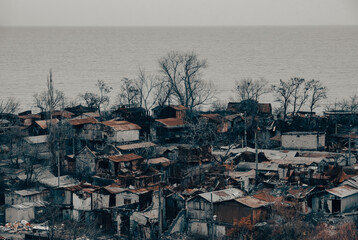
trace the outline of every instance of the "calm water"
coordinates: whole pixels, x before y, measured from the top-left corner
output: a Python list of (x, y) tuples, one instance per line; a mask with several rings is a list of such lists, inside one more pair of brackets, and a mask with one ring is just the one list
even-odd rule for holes
[[(75, 99), (78, 94), (94, 89), (98, 79), (104, 80), (114, 88), (112, 95), (117, 94), (121, 78), (135, 76), (139, 66), (155, 73), (158, 69), (157, 60), (171, 50), (190, 51), (194, 50), (199, 56), (208, 60), (209, 67), (204, 72), (204, 78), (215, 83), (218, 90), (218, 98), (227, 99), (232, 95), (231, 90), (235, 81), (245, 77), (259, 78), (264, 77), (271, 83), (275, 83), (282, 79), (298, 76), (308, 79), (314, 78), (323, 82), (329, 89), (329, 101), (358, 93), (358, 27), (233, 27), (145, 28), (106, 27), (102, 28), (9, 28), (1, 27), (0, 32), (0, 97), (15, 96), (21, 100), (23, 109), (32, 107), (33, 103), (32, 96), (45, 88), (48, 71), (52, 69), (56, 88), (63, 90), (68, 98)], [(271, 97), (267, 96), (263, 101), (271, 101)]]

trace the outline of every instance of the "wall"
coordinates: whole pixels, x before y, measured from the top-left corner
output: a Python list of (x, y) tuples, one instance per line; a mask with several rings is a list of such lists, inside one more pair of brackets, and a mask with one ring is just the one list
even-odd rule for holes
[(27, 208), (21, 209), (14, 208), (12, 207), (8, 207), (10, 208), (6, 208), (5, 217), (5, 221), (8, 222), (12, 222), (24, 220), (29, 221), (33, 220), (35, 217), (35, 211), (34, 207)]
[(115, 142), (123, 142), (138, 141), (139, 139), (139, 130), (130, 130), (126, 131), (119, 131), (115, 132), (114, 136), (112, 137), (108, 137), (110, 141)]
[(139, 196), (136, 194), (135, 194), (128, 192), (123, 192), (116, 195), (116, 206), (121, 206), (125, 205), (124, 203), (124, 199), (129, 199), (131, 200), (131, 204), (138, 202), (139, 202)]
[(49, 195), (49, 193), (48, 191), (44, 191), (42, 192), (37, 194), (26, 196), (22, 196), (13, 192), (9, 192), (5, 193), (5, 204), (8, 205), (13, 205), (20, 204), (26, 202), (45, 201)]
[(95, 192), (92, 194), (93, 204), (93, 209), (96, 209), (109, 208), (109, 201), (110, 195), (108, 194), (102, 194), (99, 192)]
[(358, 194), (356, 194), (342, 199), (341, 202), (341, 212), (347, 212), (351, 210), (356, 209), (358, 205)]
[(211, 213), (211, 204), (202, 198), (200, 197), (196, 197), (189, 201), (187, 205), (188, 211), (188, 218), (191, 219), (203, 219), (203, 220), (212, 218)]
[(283, 134), (282, 137), (282, 147), (288, 149), (299, 149), (312, 150), (316, 150), (321, 148), (325, 146), (325, 135), (320, 135), (318, 138), (319, 142), (317, 145), (317, 134)]
[(76, 171), (78, 174), (85, 175), (94, 175), (95, 173), (96, 165), (95, 161), (95, 157), (86, 147), (84, 150), (79, 153), (81, 154), (76, 155)]
[(80, 198), (75, 192), (73, 195), (73, 209), (80, 210), (91, 210), (91, 196), (87, 197), (86, 199), (82, 198)]

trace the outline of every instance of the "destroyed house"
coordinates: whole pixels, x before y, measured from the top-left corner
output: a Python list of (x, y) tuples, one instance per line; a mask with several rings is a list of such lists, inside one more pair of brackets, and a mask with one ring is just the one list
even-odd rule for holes
[(93, 193), (93, 209), (102, 209), (118, 207), (126, 205), (130, 205), (132, 204), (139, 203), (139, 195), (132, 193), (129, 189), (123, 188), (117, 185), (114, 184), (100, 188)]
[[(214, 217), (219, 215), (221, 210), (220, 207), (224, 202), (228, 201), (244, 196), (244, 194), (240, 189), (231, 188), (212, 192), (203, 193), (196, 196), (188, 200), (187, 203), (188, 227), (190, 234), (196, 234), (207, 237), (213, 234), (212, 224), (210, 223)], [(225, 236), (225, 226), (219, 224), (215, 224), (216, 230), (216, 237)], [(231, 212), (229, 209), (226, 213)], [(218, 232), (218, 228), (220, 229)]]
[(155, 129), (151, 130), (153, 140), (154, 139), (156, 139), (163, 142), (176, 142), (180, 141), (183, 135), (186, 128), (186, 125), (183, 119), (177, 118), (168, 118), (164, 119), (157, 119), (154, 125)]
[(137, 188), (144, 188), (153, 186), (159, 184), (161, 180), (162, 176), (161, 172), (151, 167), (149, 167), (142, 171), (132, 172), (123, 173), (118, 175), (118, 181), (121, 186), (130, 187), (128, 186), (133, 186)]
[(139, 143), (135, 143), (133, 144), (121, 145), (117, 146), (118, 149), (124, 154), (132, 153), (141, 154), (141, 152), (148, 152), (154, 149), (157, 145), (151, 142), (143, 142)]
[(139, 168), (144, 159), (144, 158), (135, 154), (131, 153), (131, 154), (118, 155), (106, 156), (101, 156), (98, 158), (97, 167), (97, 172), (100, 174), (106, 174), (110, 176), (114, 177), (121, 173), (126, 173), (131, 171), (135, 171), (139, 170)]
[(228, 131), (228, 122), (225, 118), (218, 114), (200, 114), (200, 119), (205, 121), (208, 124), (215, 126), (217, 134), (218, 133), (224, 133)]
[(55, 125), (60, 121), (57, 119), (54, 119), (50, 120), (38, 120), (34, 122), (26, 129), (29, 135), (32, 136), (45, 135), (49, 133), (48, 127), (50, 126), (48, 125)]
[(155, 118), (163, 119), (168, 118), (178, 118), (183, 119), (185, 116), (185, 114), (188, 109), (188, 108), (182, 105), (168, 105), (170, 106), (159, 107), (159, 106), (155, 108), (152, 110), (154, 114)]

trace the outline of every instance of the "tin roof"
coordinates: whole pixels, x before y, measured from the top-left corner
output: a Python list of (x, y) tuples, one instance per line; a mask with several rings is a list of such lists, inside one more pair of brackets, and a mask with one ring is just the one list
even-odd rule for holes
[(39, 120), (34, 122), (41, 127), (43, 129), (47, 129), (48, 125), (49, 122), (50, 124), (50, 122), (54, 125), (55, 125), (60, 121), (57, 119), (54, 119), (50, 120)]
[(24, 140), (29, 143), (32, 144), (47, 143), (48, 139), (48, 135), (40, 135), (38, 136), (33, 136), (25, 137)]
[(129, 154), (119, 155), (108, 156), (108, 160), (109, 159), (114, 162), (127, 162), (137, 160), (143, 159), (144, 158), (140, 156), (132, 153)]
[(46, 188), (40, 188), (36, 189), (29, 189), (14, 191), (14, 193), (15, 193), (22, 196), (30, 196), (42, 193), (45, 189)]
[(29, 115), (25, 115), (17, 116), (21, 119), (41, 119), (41, 116), (38, 114), (27, 114)]
[(235, 201), (240, 203), (251, 208), (258, 208), (269, 205), (268, 204), (268, 202), (263, 201), (251, 196), (244, 196), (246, 197), (242, 197), (234, 199)]
[(200, 114), (200, 116), (211, 120), (216, 122), (219, 123), (222, 121), (222, 116), (218, 114)]
[(122, 188), (120, 186), (113, 184), (108, 186), (102, 187), (105, 189), (109, 192), (113, 194), (122, 193), (120, 192), (128, 191), (128, 189)]
[(75, 126), (91, 123), (96, 123), (98, 122), (95, 118), (91, 117), (87, 117), (89, 118), (77, 119), (73, 119), (69, 120), (69, 123), (74, 126)]
[(70, 118), (75, 114), (66, 110), (62, 110), (64, 111), (54, 111), (52, 114), (52, 116), (61, 116), (65, 118)]
[(171, 164), (171, 161), (168, 159), (164, 157), (161, 157), (157, 158), (153, 158), (148, 160), (148, 164), (153, 164), (153, 165), (157, 164), (161, 164), (162, 165), (167, 166)]
[(153, 147), (157, 146), (157, 145), (151, 142), (144, 142), (140, 143), (137, 143), (125, 145), (116, 146), (121, 150), (132, 150), (136, 149), (145, 148)]
[(167, 118), (165, 119), (157, 119), (156, 121), (161, 123), (165, 125), (167, 127), (180, 127), (185, 126), (184, 120), (183, 119), (175, 118)]
[(332, 194), (341, 198), (347, 197), (353, 195), (358, 194), (358, 189), (348, 185), (344, 185), (342, 186), (337, 187), (330, 189), (325, 190), (327, 191), (327, 192)]
[(244, 192), (238, 189), (234, 188), (228, 188), (230, 189), (218, 190), (220, 191), (208, 192), (197, 195), (199, 196), (210, 202), (211, 202), (211, 198), (213, 203), (227, 201), (240, 197), (244, 196)]
[(188, 108), (182, 105), (171, 105), (167, 107), (170, 107), (176, 110), (181, 111), (189, 109)]
[(223, 117), (229, 121), (232, 121), (237, 118), (240, 118), (244, 120), (244, 117), (239, 114), (233, 114), (231, 115), (230, 115)]
[(107, 121), (101, 122), (101, 124), (108, 126), (116, 130), (117, 131), (124, 131), (135, 130), (139, 130), (142, 128), (138, 125), (127, 121), (122, 121), (111, 120)]

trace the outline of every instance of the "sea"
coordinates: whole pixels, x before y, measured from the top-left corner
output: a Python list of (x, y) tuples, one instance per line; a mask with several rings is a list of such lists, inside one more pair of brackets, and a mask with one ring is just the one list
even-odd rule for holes
[[(263, 26), (251, 27), (0, 27), (0, 99), (15, 97), (21, 102), (21, 110), (31, 109), (35, 111), (33, 95), (46, 89), (46, 81), (49, 71), (52, 70), (55, 88), (64, 91), (68, 101), (79, 102), (78, 95), (90, 91), (95, 92), (97, 80), (103, 80), (114, 89), (110, 92), (111, 104), (115, 104), (122, 78), (135, 78), (140, 67), (151, 74), (159, 74), (158, 60), (170, 51), (195, 52), (200, 58), (208, 60), (208, 67), (202, 71), (202, 78), (213, 83), (216, 89), (215, 102), (225, 103), (234, 99), (235, 82), (244, 78), (265, 79), (269, 85), (278, 83), (280, 79), (286, 80), (295, 77), (320, 80), (328, 89), (328, 99), (323, 102), (321, 106), (346, 98), (358, 93), (358, 26), (296, 26), (292, 27), (278, 26)], [(260, 102), (274, 102), (273, 94), (268, 94), (262, 98)]]

